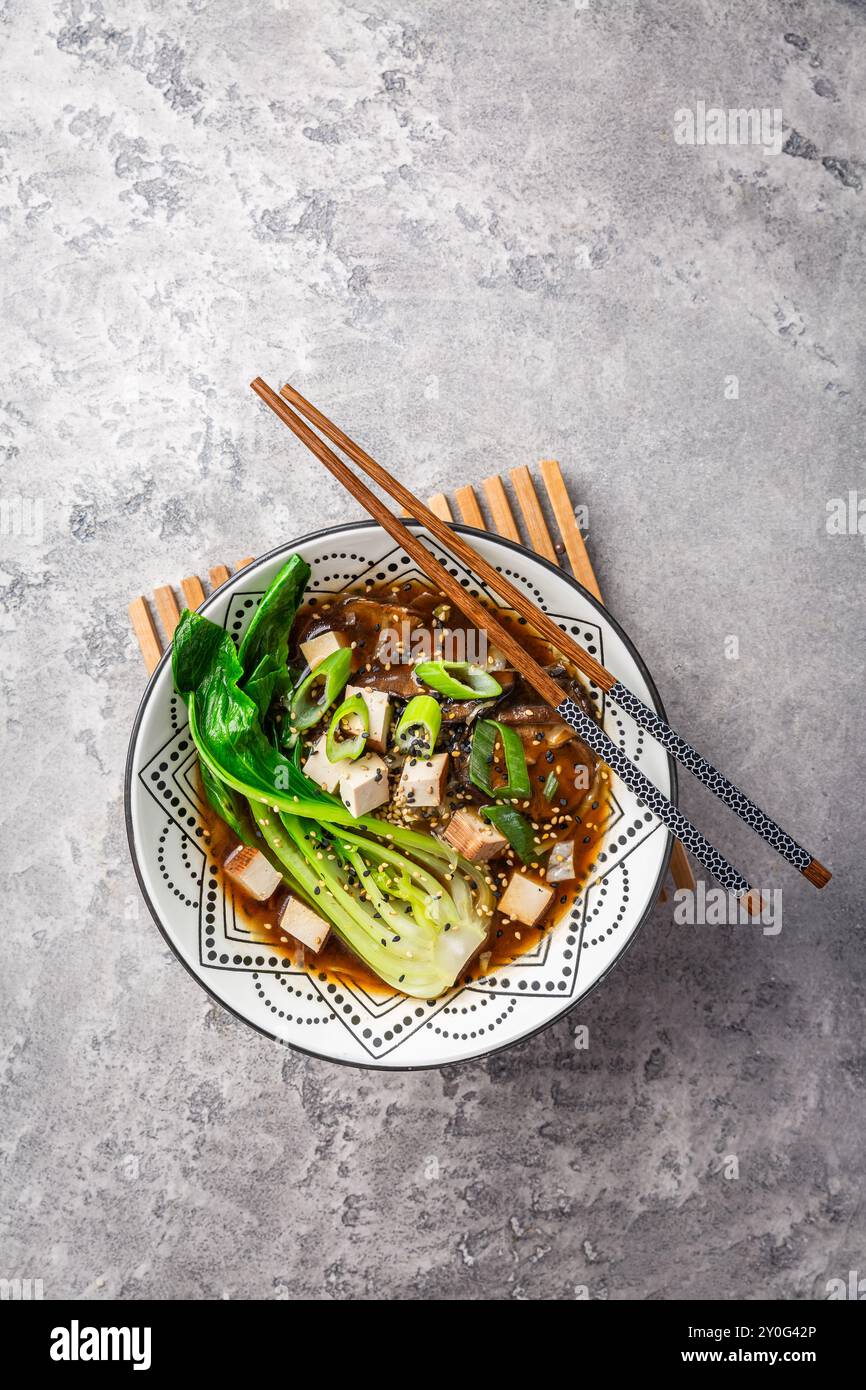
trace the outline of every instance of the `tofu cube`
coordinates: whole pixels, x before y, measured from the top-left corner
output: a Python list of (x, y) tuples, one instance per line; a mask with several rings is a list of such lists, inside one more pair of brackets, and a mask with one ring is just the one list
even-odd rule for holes
[(554, 883), (574, 879), (575, 875), (574, 863), (575, 841), (571, 839), (556, 844), (552, 847), (549, 857), (545, 876), (548, 882)]
[[(369, 728), (367, 747), (377, 752), (385, 752), (392, 718), (392, 706), (388, 692), (348, 685), (344, 693), (346, 699), (360, 694), (365, 702), (368, 714)], [(361, 731), (360, 719), (353, 716), (345, 721), (345, 726), (353, 735)]]
[(322, 734), (313, 747), (303, 766), (304, 773), (329, 793), (336, 793), (345, 765), (341, 762), (332, 763), (327, 757), (326, 750), (326, 734)]
[(452, 817), (443, 835), (443, 839), (465, 858), (474, 863), (486, 862), (505, 852), (508, 847), (508, 840), (490, 823), (485, 821), (473, 809), (461, 808)]
[(223, 864), (225, 872), (242, 890), (246, 895), (256, 901), (264, 902), (271, 896), (282, 881), (282, 875), (259, 850), (241, 843), (229, 853)]
[(442, 804), (448, 775), (449, 756), (446, 752), (428, 757), (415, 757), (407, 759), (403, 766), (398, 787), (398, 798), (408, 806), (414, 808), (436, 807)]
[(277, 924), (281, 933), (292, 937), (314, 952), (319, 952), (329, 936), (330, 924), (296, 897), (286, 893), (279, 903), (277, 914)]
[(333, 653), (349, 645), (349, 639), (346, 633), (338, 631), (328, 631), (300, 644), (300, 650), (312, 670)]
[(511, 919), (515, 919), (529, 926), (535, 926), (544, 915), (554, 896), (554, 890), (519, 872), (514, 872), (499, 903), (499, 909), (502, 914)]
[(366, 814), (387, 802), (390, 796), (388, 770), (383, 760), (377, 754), (367, 754), (348, 764), (344, 763), (339, 785), (339, 793), (344, 806), (356, 818)]

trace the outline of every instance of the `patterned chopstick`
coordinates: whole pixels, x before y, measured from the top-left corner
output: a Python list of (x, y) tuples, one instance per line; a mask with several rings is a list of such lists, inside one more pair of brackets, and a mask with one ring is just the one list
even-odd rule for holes
[[(511, 664), (528, 682), (618, 775), (626, 786), (671, 830), (722, 885), (737, 896), (754, 900), (750, 885), (606, 734), (565, 692), (559, 683), (527, 653), (519, 641), (449, 572), (414, 533), (410, 531), (293, 410), (259, 377), (252, 382), (252, 389), (414, 561), (432, 581), (480, 631), (486, 631)], [(432, 513), (403, 489), (406, 497), (398, 499), (432, 517)]]
[[(831, 877), (829, 870), (795, 840), (669, 726), (658, 718), (631, 692), (477, 553), (459, 533), (454, 531), (288, 383), (279, 394), (311, 422), (399, 504), (521, 614), (583, 672), (654, 736), (659, 737), (657, 730), (666, 730), (664, 746), (741, 820), (818, 888), (824, 887)], [(506, 519), (503, 506), (511, 513), (501, 483), (487, 497)], [(268, 394), (275, 395), (259, 377), (252, 385), (259, 395), (275, 410)]]

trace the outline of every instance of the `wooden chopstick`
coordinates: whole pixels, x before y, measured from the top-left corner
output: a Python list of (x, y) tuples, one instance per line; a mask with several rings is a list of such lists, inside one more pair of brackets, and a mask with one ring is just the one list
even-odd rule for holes
[[(405, 513), (421, 521), (431, 534), (454, 553), (526, 620), (532, 623), (538, 633), (571, 659), (574, 665), (603, 690), (608, 692), (616, 683), (616, 678), (568, 635), (526, 595), (516, 588), (475, 550), (460, 534), (452, 529), (317, 409), (288, 384), (281, 389), (281, 396), (305, 416), (405, 509)], [(500, 478), (495, 476), (484, 481), (485, 491), (498, 532), (520, 543), (520, 536)], [(328, 451), (346, 473), (339, 478), (349, 490), (358, 479), (344, 463)], [(251, 387), (274, 409), (269, 397), (259, 389), (259, 382), (265, 393), (276, 394), (258, 377)], [(323, 442), (307, 428), (308, 434), (319, 446)], [(316, 453), (315, 448), (304, 437), (304, 441)], [(290, 419), (297, 423), (297, 414)]]
[[(441, 563), (418, 538), (381, 501), (279, 396), (258, 377), (251, 387), (324, 465), (416, 562), (421, 568), (480, 630), (495, 631), (497, 645), (547, 702), (559, 705), (566, 694), (555, 680), (525, 652), (521, 644), (491, 616), (487, 609), (453, 578)], [(423, 507), (424, 514), (433, 515), (427, 507)]]
[[(448, 528), (435, 514), (321, 412), (287, 383), (280, 393), (390, 495), (526, 619), (599, 688), (610, 693), (612, 699), (650, 733), (743, 821), (813, 884), (823, 888), (831, 877), (830, 872), (661, 718), (629, 690), (481, 556), (455, 531)], [(343, 472), (335, 473), (349, 490), (363, 485), (338, 457), (291, 411), (284, 415), (279, 407), (285, 403), (258, 377), (251, 387), (334, 473), (333, 463)], [(705, 856), (712, 846), (690, 826), (691, 836), (686, 843), (693, 853), (697, 835), (703, 843), (703, 853), (694, 855), (707, 865)], [(372, 500), (389, 519), (395, 520), (371, 493)], [(319, 452), (324, 447), (328, 458)]]
[[(627, 787), (676, 835), (687, 842), (691, 851), (725, 888), (748, 901), (754, 900), (749, 884), (629, 758), (592, 717), (562, 689), (558, 682), (528, 654), (521, 642), (484, 607), (404, 524), (390, 511), (288, 404), (259, 377), (251, 383), (252, 389), (330, 471), (432, 581), (481, 632), (486, 632), (512, 665), (543, 698), (556, 709), (559, 716), (575, 730), (592, 751), (616, 773)], [(430, 515), (429, 510), (414, 498), (417, 508)]]

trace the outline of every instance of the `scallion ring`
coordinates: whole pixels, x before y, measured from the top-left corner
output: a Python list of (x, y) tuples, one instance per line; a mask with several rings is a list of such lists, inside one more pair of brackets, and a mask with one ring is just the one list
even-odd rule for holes
[[(351, 670), (352, 653), (350, 648), (342, 648), (327, 657), (313, 669), (295, 690), (292, 696), (290, 722), (295, 729), (304, 730), (316, 724), (342, 691), (347, 682)], [(316, 689), (323, 684), (323, 692), (318, 700), (314, 698)]]
[(465, 662), (430, 660), (419, 663), (414, 669), (415, 678), (447, 698), (462, 700), (488, 698), (502, 695), (502, 686), (482, 667)]
[[(369, 733), (369, 712), (366, 702), (361, 694), (356, 694), (342, 702), (333, 714), (326, 738), (326, 755), (329, 762), (333, 763), (344, 760), (356, 760), (364, 751)], [(348, 737), (339, 737), (343, 721), (353, 717), (360, 721), (360, 730), (355, 734)]]
[(436, 700), (429, 696), (416, 696), (409, 700), (396, 728), (395, 736), (398, 747), (405, 751), (419, 752), (423, 750), (430, 754), (434, 752), (441, 727), (441, 710)]
[[(523, 743), (515, 729), (499, 721), (479, 720), (474, 729), (470, 756), (469, 775), (472, 782), (487, 794), (502, 798), (528, 799), (531, 794), (531, 786)], [(495, 787), (492, 782), (493, 759), (497, 737), (501, 742), (505, 758), (506, 770), (506, 782)]]

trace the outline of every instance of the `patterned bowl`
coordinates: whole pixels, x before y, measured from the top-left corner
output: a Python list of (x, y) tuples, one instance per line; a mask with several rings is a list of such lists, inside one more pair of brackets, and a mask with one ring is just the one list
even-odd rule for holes
[[(270, 1038), (327, 1060), (380, 1069), (423, 1069), (476, 1058), (532, 1036), (572, 1008), (610, 971), (649, 914), (663, 881), (672, 845), (669, 833), (616, 778), (612, 783), (611, 809), (593, 883), (564, 918), (518, 961), (485, 974), (475, 970), (448, 994), (429, 1004), (382, 990), (374, 995), (348, 979), (300, 969), (255, 941), (207, 854), (195, 756), (182, 701), (174, 695), (168, 654), (150, 679), (135, 720), (127, 760), (125, 795), (129, 843), (140, 886), (155, 921), (178, 958), (215, 1000)], [(201, 611), (236, 635), (242, 633), (263, 592), (290, 553), (300, 551), (312, 568), (309, 592), (338, 594), (364, 580), (419, 577), (412, 561), (374, 522), (363, 522), (331, 528), (282, 545), (236, 574), (207, 600)], [(633, 644), (600, 604), (565, 573), (517, 544), (459, 525), (491, 565), (504, 573), (650, 706), (664, 715), (654, 684)], [(607, 732), (666, 795), (676, 800), (675, 769), (665, 752), (594, 690)], [(428, 537), (427, 544), (469, 588), (484, 592), (473, 575)]]

